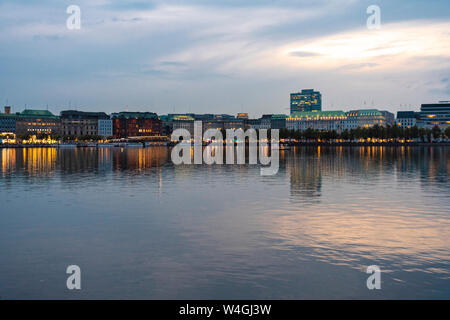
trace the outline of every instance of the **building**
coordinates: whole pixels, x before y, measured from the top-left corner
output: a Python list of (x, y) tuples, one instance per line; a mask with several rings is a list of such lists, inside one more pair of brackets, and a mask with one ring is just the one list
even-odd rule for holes
[(61, 123), (61, 129), (62, 135), (67, 136), (104, 136), (102, 137), (112, 136), (112, 122), (107, 114), (103, 112), (87, 112), (72, 110), (68, 110), (66, 111), (61, 111), (60, 115)]
[(330, 131), (334, 130), (339, 133), (345, 130), (355, 129), (359, 127), (366, 128), (377, 125), (382, 126), (386, 126), (386, 122), (385, 117), (382, 112), (375, 109), (364, 109), (362, 110), (353, 110), (348, 112), (340, 111), (334, 111), (294, 112), (291, 116), (286, 119), (286, 128), (292, 130), (298, 130), (302, 131), (308, 129)]
[(150, 136), (161, 135), (162, 129), (162, 122), (159, 118), (156, 113), (150, 112), (121, 112), (119, 113), (113, 113), (111, 116), (113, 124), (113, 136), (116, 138), (123, 138), (143, 136)]
[(381, 112), (385, 120), (385, 125), (388, 126), (393, 126), (395, 123), (395, 115), (392, 113), (386, 110), (382, 110), (379, 112)]
[(11, 114), (11, 107), (9, 106), (5, 106), (4, 109), (5, 113), (0, 113), (0, 133), (15, 133), (16, 131), (16, 123), (17, 115), (15, 114)]
[(398, 111), (397, 114), (396, 124), (401, 127), (403, 128), (407, 128), (414, 127), (417, 123), (417, 119), (416, 119), (418, 115), (416, 112), (412, 111)]
[(33, 110), (27, 109), (20, 113), (16, 113), (16, 133), (19, 137), (23, 135), (29, 134), (34, 135), (42, 134), (49, 135), (61, 135), (61, 128), (60, 119), (47, 110)]
[(421, 104), (421, 110), (419, 114), (419, 122), (421, 127), (430, 128), (436, 125), (443, 129), (444, 129), (450, 125), (450, 101), (440, 101), (439, 103), (431, 104)]
[(352, 110), (346, 113), (346, 118), (344, 130), (347, 129), (355, 129), (359, 127), (366, 128), (371, 127), (377, 125), (382, 126), (386, 126), (386, 122), (385, 118), (382, 113), (378, 110), (374, 109), (363, 109), (359, 110)]
[(112, 120), (108, 117), (107, 119), (98, 119), (98, 136), (104, 137), (105, 138), (112, 137), (113, 135), (113, 124)]
[(261, 119), (249, 119), (245, 120), (245, 129), (260, 129), (261, 127)]
[(343, 111), (319, 111), (313, 112), (309, 111), (307, 112), (294, 112), (291, 116), (286, 119), (286, 128), (290, 130), (298, 130), (303, 131), (307, 129), (311, 129), (320, 130), (330, 131), (334, 130), (340, 132), (345, 129), (345, 123), (347, 119), (347, 114)]
[(237, 115), (237, 119), (249, 119), (248, 114), (249, 113), (238, 113)]
[(190, 134), (192, 137), (194, 134), (194, 121), (195, 121), (194, 117), (185, 115), (178, 115), (171, 118), (171, 123), (172, 129), (173, 131), (177, 129), (186, 129)]
[(300, 92), (290, 94), (290, 113), (298, 112), (313, 111), (322, 111), (322, 97), (320, 92), (313, 89), (305, 89)]
[(287, 115), (281, 114), (273, 114), (271, 118), (271, 129), (282, 129), (286, 128), (286, 121)]

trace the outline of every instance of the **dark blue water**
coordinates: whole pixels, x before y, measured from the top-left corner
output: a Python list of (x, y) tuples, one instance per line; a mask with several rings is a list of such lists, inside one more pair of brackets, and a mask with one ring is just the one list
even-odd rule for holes
[[(281, 152), (279, 173), (274, 176), (260, 176), (259, 166), (238, 165), (193, 165), (175, 166), (171, 163), (169, 149), (161, 148), (0, 149), (0, 297), (4, 299), (90, 298), (189, 299), (383, 298), (450, 298), (450, 148), (440, 147), (389, 148), (385, 147), (303, 147)], [(77, 264), (82, 270), (82, 289), (70, 291), (66, 288), (66, 267)], [(382, 290), (368, 290), (366, 269), (370, 264), (381, 267)]]

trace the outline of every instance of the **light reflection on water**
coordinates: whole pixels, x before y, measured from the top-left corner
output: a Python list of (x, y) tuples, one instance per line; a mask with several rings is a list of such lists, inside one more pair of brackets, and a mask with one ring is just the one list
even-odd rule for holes
[[(1, 149), (0, 210), (0, 297), (7, 298), (450, 298), (450, 199), (449, 195), (450, 147), (300, 147), (280, 153), (280, 170), (276, 176), (260, 176), (259, 166), (239, 165), (208, 166), (204, 165), (173, 166), (170, 160), (170, 150), (163, 147), (149, 148), (55, 149), (51, 148)], [(71, 264), (81, 265), (84, 288), (79, 292), (69, 292), (65, 287), (65, 268)], [(369, 291), (366, 286), (365, 268), (374, 263), (382, 268), (382, 291)]]

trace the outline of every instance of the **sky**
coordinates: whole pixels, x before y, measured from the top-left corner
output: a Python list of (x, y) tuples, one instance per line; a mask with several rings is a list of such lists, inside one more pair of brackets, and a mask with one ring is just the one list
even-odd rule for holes
[[(0, 103), (12, 105), (14, 113), (26, 109), (48, 109), (54, 113), (69, 109), (112, 112), (125, 111), (151, 111), (159, 114), (176, 113), (228, 113), (247, 112), (252, 118), (269, 113), (289, 113), (289, 93), (312, 88), (322, 92), (323, 110), (347, 110), (361, 108), (375, 108), (392, 111), (420, 109), (420, 104), (450, 99), (450, 2), (446, 0), (369, 0), (185, 0), (181, 1), (115, 0), (1, 0), (0, 5)], [(81, 11), (81, 29), (69, 30), (65, 24), (70, 15), (66, 11), (69, 5), (78, 5)], [(381, 21), (380, 29), (369, 29), (367, 8), (371, 5), (379, 5)]]

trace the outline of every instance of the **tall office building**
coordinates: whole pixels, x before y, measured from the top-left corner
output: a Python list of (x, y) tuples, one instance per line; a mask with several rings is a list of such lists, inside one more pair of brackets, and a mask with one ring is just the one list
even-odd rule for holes
[(300, 92), (290, 94), (290, 109), (291, 115), (293, 112), (316, 111), (322, 111), (322, 104), (321, 93), (318, 91), (314, 91), (314, 89), (305, 89)]

